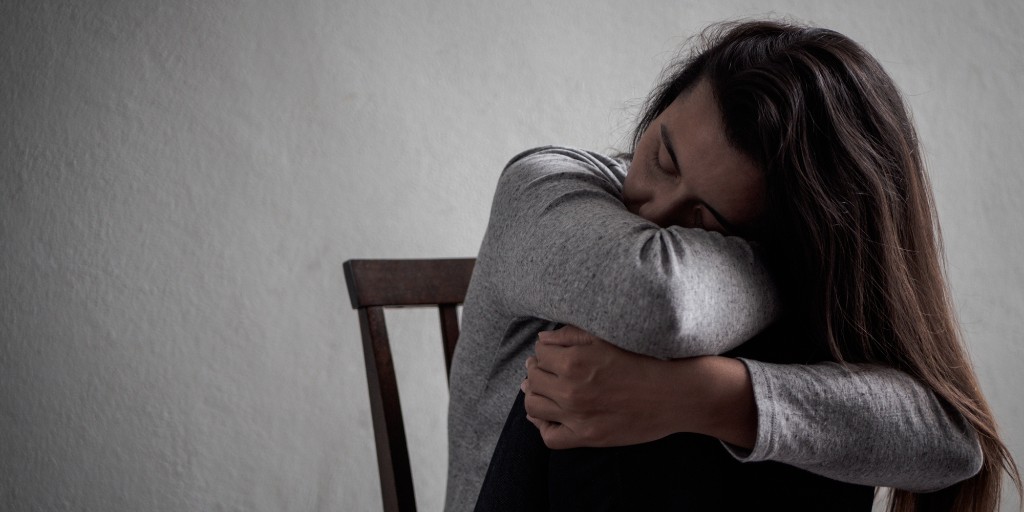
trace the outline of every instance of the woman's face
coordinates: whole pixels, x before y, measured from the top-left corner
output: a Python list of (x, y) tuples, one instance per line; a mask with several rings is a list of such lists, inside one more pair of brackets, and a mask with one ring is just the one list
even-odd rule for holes
[(765, 181), (763, 173), (750, 158), (728, 143), (720, 113), (707, 80), (701, 80), (685, 91), (651, 123), (638, 142), (623, 188), (623, 200), (628, 210), (663, 227), (672, 225), (701, 228), (733, 236), (751, 232), (764, 212)]

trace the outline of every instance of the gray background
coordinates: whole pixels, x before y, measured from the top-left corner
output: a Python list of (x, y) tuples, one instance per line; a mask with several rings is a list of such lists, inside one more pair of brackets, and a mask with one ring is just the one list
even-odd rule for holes
[[(604, 151), (622, 147), (636, 106), (685, 38), (714, 20), (774, 12), (835, 28), (861, 42), (881, 60), (905, 92), (919, 125), (945, 233), (949, 275), (973, 360), (1013, 454), (1024, 460), (1024, 424), (1021, 319), (1024, 303), (1020, 212), (1024, 147), (1021, 141), (1024, 3), (1016, 1), (675, 1), (474, 2), (2, 1), (0, 7), (0, 510), (169, 510), (282, 511), (379, 509), (379, 492), (356, 316), (348, 305), (341, 264), (346, 258), (472, 256), (480, 243), (497, 174), (508, 157), (530, 146), (555, 143)], [(399, 369), (411, 372), (403, 381), (420, 507), (438, 511), (444, 498), (446, 396), (432, 312), (396, 312)]]

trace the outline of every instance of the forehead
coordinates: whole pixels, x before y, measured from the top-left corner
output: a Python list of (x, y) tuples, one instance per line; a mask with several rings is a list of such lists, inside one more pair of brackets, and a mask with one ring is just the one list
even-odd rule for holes
[(654, 121), (654, 136), (663, 139), (661, 124), (664, 126), (664, 136), (675, 151), (680, 167), (680, 174), (686, 186), (685, 193), (692, 194), (713, 207), (735, 224), (753, 224), (762, 213), (765, 184), (764, 174), (748, 156), (733, 146), (727, 138), (721, 114), (711, 88), (706, 80), (701, 80), (682, 94)]
[(673, 139), (677, 139), (684, 146), (690, 159), (718, 166), (745, 163), (739, 161), (746, 157), (733, 147), (726, 136), (724, 123), (711, 88), (705, 80), (700, 81), (679, 95), (659, 117)]

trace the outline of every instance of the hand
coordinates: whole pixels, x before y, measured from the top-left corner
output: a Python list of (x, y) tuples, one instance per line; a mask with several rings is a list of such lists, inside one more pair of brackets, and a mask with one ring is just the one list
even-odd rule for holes
[(675, 431), (660, 413), (666, 383), (659, 379), (664, 361), (624, 351), (574, 326), (568, 326), (539, 334), (534, 355), (527, 360), (528, 377), (523, 383), (527, 417), (540, 431), (546, 445), (555, 450), (583, 446), (611, 446), (637, 444), (661, 438)]
[(560, 329), (539, 333), (534, 356), (527, 359), (527, 379), (522, 382), (528, 419), (538, 428), (546, 445), (553, 449), (631, 445), (655, 440), (676, 432), (700, 432), (748, 448), (753, 445), (756, 428), (756, 413), (750, 381), (744, 365), (737, 360), (720, 357), (703, 357), (666, 361), (625, 351), (574, 326), (567, 326)]

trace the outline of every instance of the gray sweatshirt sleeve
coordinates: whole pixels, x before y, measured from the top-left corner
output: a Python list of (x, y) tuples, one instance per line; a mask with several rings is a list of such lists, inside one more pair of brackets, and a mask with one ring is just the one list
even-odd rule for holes
[[(564, 148), (541, 148), (518, 155), (502, 173), (492, 209), (490, 224), (478, 262), (494, 280), (488, 284), (511, 316), (529, 316), (577, 326), (632, 352), (667, 358), (723, 353), (754, 336), (778, 315), (776, 290), (750, 246), (741, 239), (695, 229), (661, 228), (627, 212), (620, 200), (624, 170), (617, 161), (596, 154)], [(981, 466), (981, 451), (974, 432), (955, 411), (947, 411), (928, 389), (902, 372), (878, 366), (847, 368), (835, 364), (779, 365), (744, 360), (751, 375), (759, 418), (756, 444), (750, 452), (729, 448), (742, 461), (775, 460), (842, 481), (923, 491), (938, 489), (974, 475)]]
[(758, 412), (757, 441), (750, 452), (725, 445), (741, 461), (775, 460), (841, 481), (868, 485), (892, 487), (918, 492), (934, 491), (973, 476), (980, 470), (984, 458), (975, 432), (957, 412), (947, 409), (935, 395), (907, 374), (887, 367), (828, 363), (809, 365), (784, 365), (742, 360), (750, 371)]
[(778, 298), (767, 272), (747, 241), (707, 231), (674, 227), (664, 229), (627, 211), (620, 200), (624, 171), (619, 162), (600, 155), (564, 148), (544, 148), (515, 157), (500, 176), (485, 245), (490, 274), (496, 277), (505, 309), (515, 316), (527, 316), (580, 326), (623, 349), (662, 358), (676, 358), (723, 353), (741, 344), (766, 327), (778, 314)]

